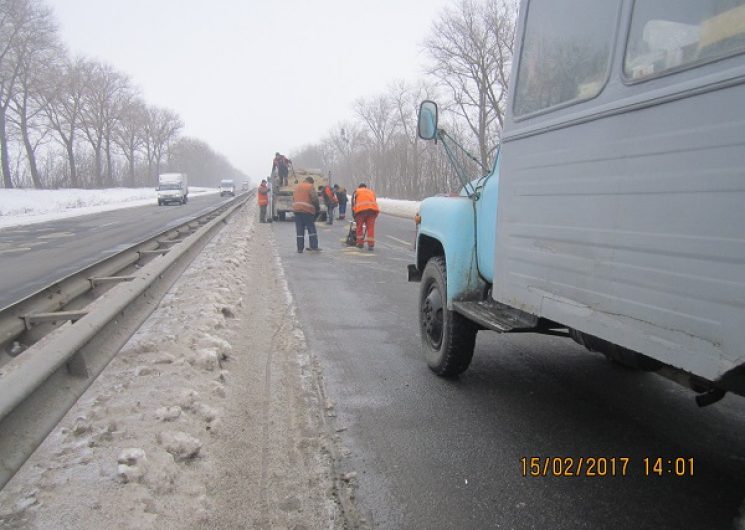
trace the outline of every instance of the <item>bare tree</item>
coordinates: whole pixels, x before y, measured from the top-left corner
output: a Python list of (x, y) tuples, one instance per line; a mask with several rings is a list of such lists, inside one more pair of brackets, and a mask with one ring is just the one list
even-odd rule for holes
[(0, 0), (0, 155), (4, 186), (8, 188), (13, 187), (11, 172), (10, 153), (8, 134), (8, 111), (20, 86), (19, 79), (22, 73), (25, 56), (33, 47), (32, 43), (48, 15), (48, 10), (40, 5), (36, 0)]
[[(129, 94), (130, 87), (128, 78), (115, 70), (109, 65), (91, 61), (87, 75), (85, 76), (83, 104), (81, 110), (81, 128), (91, 146), (94, 157), (94, 177), (97, 186), (102, 187), (106, 184), (113, 184), (112, 171), (111, 149), (113, 129), (120, 118), (121, 107)], [(103, 169), (103, 158), (105, 152), (107, 167), (105, 177)]]
[(376, 187), (380, 176), (384, 177), (383, 182), (385, 182), (385, 177), (391, 177), (391, 165), (386, 156), (386, 152), (399, 125), (396, 116), (396, 110), (392, 100), (386, 93), (368, 99), (360, 98), (354, 103), (354, 110), (357, 115), (367, 127), (373, 141), (373, 148), (371, 152), (371, 174), (369, 179), (371, 186)]
[(178, 115), (173, 111), (156, 107), (148, 107), (145, 131), (146, 131), (144, 146), (146, 153), (148, 165), (148, 176), (152, 181), (160, 172), (160, 167), (166, 151), (168, 147), (176, 138), (179, 132), (183, 127), (183, 123)]
[(127, 185), (134, 187), (136, 184), (136, 175), (135, 171), (138, 151), (143, 147), (146, 141), (147, 108), (143, 101), (137, 97), (133, 96), (123, 102), (120, 112), (121, 119), (114, 130), (113, 140), (120, 149), (128, 164), (128, 174)]
[(48, 129), (42, 118), (47, 102), (45, 96), (48, 91), (45, 83), (49, 82), (49, 75), (45, 75), (49, 65), (54, 64), (62, 54), (57, 37), (57, 29), (50, 10), (42, 6), (33, 6), (31, 13), (30, 31), (22, 32), (14, 43), (14, 56), (20, 68), (17, 79), (17, 88), (11, 96), (9, 120), (18, 129), (25, 152), (33, 185), (37, 188), (43, 187), (43, 183), (36, 159), (36, 151), (47, 135)]
[(456, 10), (446, 9), (434, 25), (432, 36), (426, 40), (425, 47), (434, 62), (429, 71), (449, 93), (454, 111), (463, 119), (477, 139), (479, 156), (484, 167), (488, 167), (503, 125), (504, 107), (509, 69), (512, 59), (515, 20), (517, 9), (515, 0), (487, 0), (483, 4), (470, 0), (463, 0)]
[(347, 186), (352, 186), (354, 182), (359, 181), (363, 175), (370, 173), (368, 169), (356, 163), (356, 159), (371, 143), (365, 123), (344, 122), (332, 130), (323, 144), (329, 166), (337, 177), (337, 181)]
[(195, 138), (185, 137), (180, 137), (173, 144), (169, 150), (168, 165), (170, 170), (188, 173), (190, 184), (206, 186), (216, 186), (222, 178), (245, 179), (246, 176), (234, 168), (223, 155), (214, 151), (208, 144)]
[(310, 169), (310, 168), (317, 169), (333, 167), (333, 163), (329, 158), (329, 153), (324, 147), (322, 143), (305, 145), (298, 150), (293, 152), (291, 157), (294, 166), (301, 168)]
[(516, 28), (519, 4), (518, 0), (492, 0), (486, 3), (485, 12), (486, 29), (492, 34), (492, 39), (495, 45), (492, 51), (496, 57), (495, 65), (496, 71), (496, 80), (489, 88), (487, 95), (492, 106), (498, 110), (497, 115), (500, 132), (504, 125), (504, 111), (514, 51)]
[(434, 88), (422, 81), (412, 85), (404, 81), (398, 81), (390, 86), (392, 100), (395, 106), (401, 134), (398, 139), (395, 154), (397, 165), (396, 177), (393, 181), (395, 195), (403, 197), (418, 196), (422, 190), (421, 158), (427, 144), (419, 140), (416, 130), (418, 106), (422, 100), (433, 98)]
[(82, 58), (66, 61), (61, 70), (57, 69), (50, 70), (50, 74), (56, 78), (57, 82), (51, 89), (47, 96), (48, 102), (45, 111), (51, 127), (57, 134), (59, 142), (64, 146), (67, 155), (69, 172), (69, 186), (74, 187), (80, 186), (76, 163), (76, 137), (79, 131), (82, 118), (82, 109), (85, 92), (86, 78), (90, 70), (90, 64)]

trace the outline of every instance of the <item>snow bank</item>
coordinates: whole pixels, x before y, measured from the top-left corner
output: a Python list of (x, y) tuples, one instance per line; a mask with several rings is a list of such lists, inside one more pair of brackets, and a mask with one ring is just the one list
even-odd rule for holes
[(396, 216), (410, 218), (412, 219), (419, 210), (420, 201), (401, 200), (384, 198), (378, 198), (377, 201), (382, 212), (388, 214)]
[(270, 224), (259, 226), (256, 201), (250, 201), (249, 206), (235, 213), (169, 291), (150, 316), (0, 494), (0, 528), (56, 529), (143, 528), (347, 528), (336, 501), (340, 492), (352, 498), (346, 487), (336, 489), (332, 455), (338, 452), (331, 422), (332, 404), (323, 409), (322, 369), (307, 347), (283, 273)]
[[(153, 188), (112, 188), (95, 190), (81, 189), (38, 190), (34, 189), (0, 189), (0, 228), (44, 222), (53, 220), (151, 204), (156, 203), (156, 195)], [(218, 193), (218, 189), (189, 186), (190, 195)]]
[[(42, 190), (24, 189), (0, 189), (0, 228), (44, 222), (59, 219), (96, 213), (118, 209), (153, 204), (157, 200), (153, 188), (111, 188), (94, 190), (78, 189)], [(419, 209), (420, 201), (414, 201), (382, 198), (378, 198), (378, 203), (383, 213), (412, 219)], [(190, 194), (214, 194), (220, 191), (216, 189), (189, 186)]]

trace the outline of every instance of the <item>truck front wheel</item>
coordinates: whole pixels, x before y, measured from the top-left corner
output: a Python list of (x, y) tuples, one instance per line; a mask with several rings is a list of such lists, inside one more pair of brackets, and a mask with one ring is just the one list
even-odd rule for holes
[(430, 369), (440, 376), (446, 377), (459, 375), (469, 367), (474, 351), (477, 328), (473, 323), (458, 313), (448, 310), (446, 305), (447, 293), (445, 261), (443, 257), (435, 257), (428, 262), (422, 275), (419, 305), (419, 319), (423, 353)]

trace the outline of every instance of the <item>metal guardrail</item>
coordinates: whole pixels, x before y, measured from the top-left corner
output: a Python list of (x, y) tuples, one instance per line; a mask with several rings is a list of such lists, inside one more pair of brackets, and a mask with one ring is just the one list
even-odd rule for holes
[(4, 486), (156, 307), (160, 299), (231, 214), (255, 194), (250, 191), (196, 219), (171, 229), (79, 271), (0, 311), (0, 346), (22, 341), (31, 345), (0, 365), (0, 489)]

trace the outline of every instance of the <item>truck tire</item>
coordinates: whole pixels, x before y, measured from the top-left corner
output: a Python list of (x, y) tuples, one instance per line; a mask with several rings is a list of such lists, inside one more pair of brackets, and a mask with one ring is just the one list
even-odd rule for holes
[(435, 257), (428, 262), (422, 275), (419, 302), (419, 318), (422, 349), (429, 368), (439, 376), (448, 377), (456, 376), (464, 372), (469, 366), (472, 359), (478, 329), (473, 323), (458, 313), (448, 310), (446, 306), (447, 280), (444, 257)]

